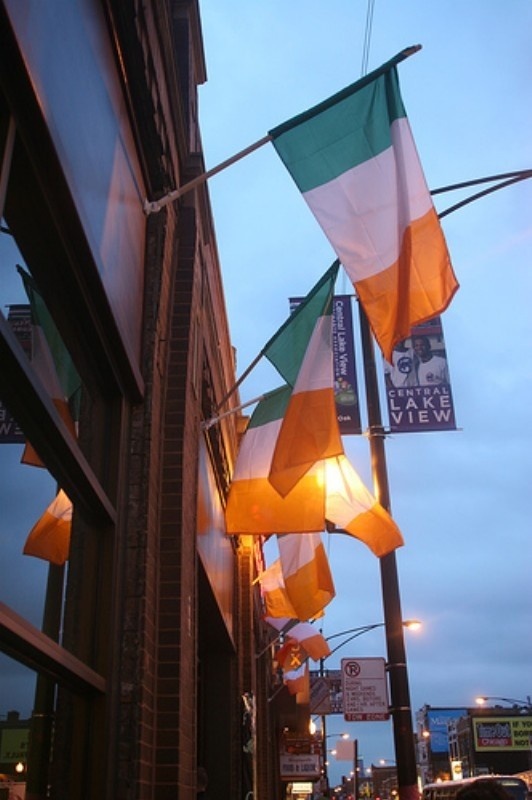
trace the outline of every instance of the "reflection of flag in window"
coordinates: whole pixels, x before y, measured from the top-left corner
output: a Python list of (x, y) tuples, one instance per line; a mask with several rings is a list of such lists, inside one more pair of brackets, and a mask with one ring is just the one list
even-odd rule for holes
[[(58, 332), (54, 322), (31, 276), (18, 266), (30, 303), (32, 323), (32, 342), (31, 359), (32, 367), (46, 391), (51, 398), (63, 421), (72, 435), (76, 438), (76, 429), (69, 402), (74, 398), (79, 401), (80, 380), (71, 358)], [(27, 443), (22, 456), (22, 462), (29, 465), (43, 467), (42, 461), (31, 445)]]
[(28, 536), (23, 550), (23, 554), (34, 556), (58, 565), (64, 564), (68, 558), (69, 553), (72, 513), (72, 503), (64, 492), (60, 490), (55, 498), (32, 528)]

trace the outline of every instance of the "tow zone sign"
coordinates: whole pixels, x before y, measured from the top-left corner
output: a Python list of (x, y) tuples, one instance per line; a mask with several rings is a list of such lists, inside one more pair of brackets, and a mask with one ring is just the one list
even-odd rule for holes
[(384, 658), (347, 658), (341, 660), (342, 685), (344, 716), (345, 721), (380, 721), (390, 719), (389, 709), (388, 690)]

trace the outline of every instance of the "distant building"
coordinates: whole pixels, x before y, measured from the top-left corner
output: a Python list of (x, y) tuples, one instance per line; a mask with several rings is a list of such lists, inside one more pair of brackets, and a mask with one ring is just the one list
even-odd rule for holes
[(4, 717), (0, 717), (0, 774), (5, 780), (16, 781), (24, 780), (25, 767), (27, 762), (28, 744), (30, 725), (30, 719), (21, 719), (18, 711), (10, 710)]
[(416, 713), (417, 756), (419, 772), (422, 783), (493, 773), (512, 774), (532, 768), (532, 710), (516, 706), (508, 708), (502, 706), (466, 708), (443, 708), (426, 705)]

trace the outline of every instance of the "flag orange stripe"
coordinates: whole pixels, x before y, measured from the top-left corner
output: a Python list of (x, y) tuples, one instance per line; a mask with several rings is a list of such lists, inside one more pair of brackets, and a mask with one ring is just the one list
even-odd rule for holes
[(412, 327), (433, 317), (447, 308), (458, 288), (458, 283), (454, 275), (436, 211), (432, 208), (429, 212), (409, 225), (404, 233), (398, 260), (388, 268), (370, 277), (356, 282), (356, 288), (373, 330), (377, 334), (384, 356), (391, 361), (394, 344), (408, 336)]
[[(53, 403), (66, 426), (74, 438), (77, 438), (76, 426), (71, 414), (67, 401), (59, 398), (54, 398)], [(40, 467), (45, 467), (44, 463), (30, 442), (26, 442), (21, 459), (21, 463), (31, 466)]]
[(260, 478), (235, 481), (231, 486), (230, 501), (226, 515), (227, 534), (256, 534), (289, 533), (301, 531), (322, 531), (324, 522), (324, 488), (319, 479), (321, 473), (314, 471), (305, 476), (286, 498), (282, 498), (271, 485), (267, 478)]
[(301, 565), (293, 574), (284, 574), (286, 592), (291, 600), (299, 619), (304, 620), (312, 618), (330, 602), (335, 595), (334, 588), (327, 557), (322, 543), (316, 548), (313, 560)]
[(397, 526), (391, 517), (380, 504), (376, 503), (369, 511), (360, 514), (344, 527), (347, 532), (369, 546), (374, 554), (379, 557), (383, 556), (404, 544), (404, 540)]
[[(331, 457), (343, 453), (343, 447), (336, 418), (333, 388), (327, 388), (308, 392), (293, 394), (286, 412), (283, 425), (272, 460), (270, 475), (270, 482), (284, 498), (317, 460)], [(297, 463), (294, 463), (294, 453), (297, 453)]]

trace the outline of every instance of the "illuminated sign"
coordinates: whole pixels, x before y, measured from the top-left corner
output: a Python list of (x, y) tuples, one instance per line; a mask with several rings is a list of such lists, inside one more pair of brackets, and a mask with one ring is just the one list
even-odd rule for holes
[(476, 751), (529, 751), (532, 744), (532, 716), (527, 715), (523, 717), (477, 717), (472, 719), (475, 747)]

